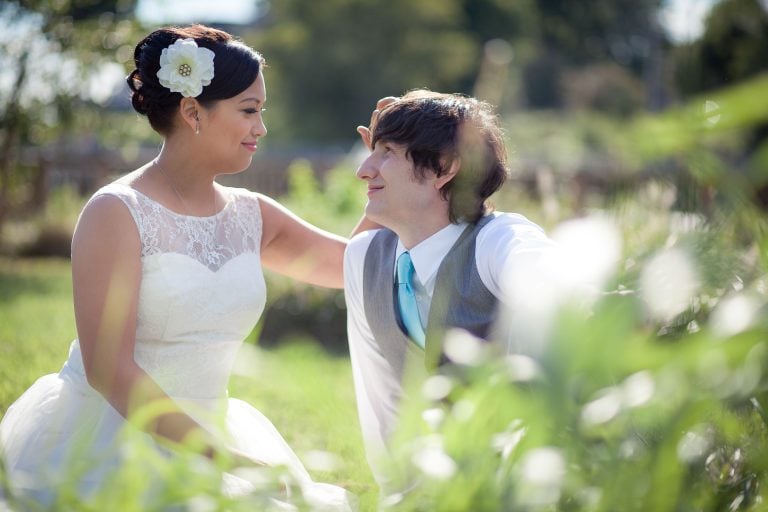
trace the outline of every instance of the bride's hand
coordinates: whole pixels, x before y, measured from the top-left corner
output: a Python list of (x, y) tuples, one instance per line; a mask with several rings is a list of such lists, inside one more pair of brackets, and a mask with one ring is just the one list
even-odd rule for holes
[(357, 131), (360, 135), (363, 142), (370, 151), (371, 149), (371, 128), (378, 117), (380, 111), (392, 103), (398, 100), (400, 98), (390, 96), (379, 99), (377, 103), (376, 108), (372, 113), (369, 126), (363, 126), (361, 125), (357, 127)]

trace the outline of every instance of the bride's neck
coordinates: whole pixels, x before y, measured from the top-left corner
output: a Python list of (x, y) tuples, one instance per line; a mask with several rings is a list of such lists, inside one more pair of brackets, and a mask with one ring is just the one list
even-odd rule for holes
[(158, 156), (154, 159), (152, 167), (148, 171), (158, 173), (161, 178), (169, 182), (169, 185), (185, 198), (206, 200), (206, 198), (210, 199), (211, 190), (215, 187), (214, 182), (215, 174), (206, 168), (201, 158), (193, 151), (177, 149), (166, 141)]

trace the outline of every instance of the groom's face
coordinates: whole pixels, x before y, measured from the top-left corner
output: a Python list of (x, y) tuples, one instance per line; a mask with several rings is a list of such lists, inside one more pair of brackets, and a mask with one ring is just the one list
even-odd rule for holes
[(372, 220), (395, 231), (402, 225), (411, 225), (418, 222), (423, 215), (434, 208), (441, 200), (438, 188), (435, 184), (435, 174), (428, 171), (424, 180), (416, 177), (412, 160), (406, 154), (406, 146), (379, 140), (371, 154), (360, 166), (357, 172), (357, 177), (367, 182), (368, 188), (368, 200), (365, 210), (366, 215)]

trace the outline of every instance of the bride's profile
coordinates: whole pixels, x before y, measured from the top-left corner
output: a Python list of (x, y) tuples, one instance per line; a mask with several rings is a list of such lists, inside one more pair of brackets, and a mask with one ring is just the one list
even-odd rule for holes
[[(60, 480), (74, 457), (86, 471), (78, 478), (76, 492), (84, 502), (104, 485), (106, 477), (124, 462), (120, 435), (136, 411), (159, 402), (164, 408), (138, 435), (166, 457), (173, 457), (176, 446), (194, 439), (202, 457), (216, 459), (225, 455), (237, 465), (286, 467), (305, 504), (325, 510), (349, 510), (355, 501), (340, 487), (315, 482), (270, 421), (252, 406), (227, 396), (227, 383), (239, 348), (261, 315), (266, 301), (262, 266), (306, 283), (329, 287), (342, 287), (342, 262), (346, 239), (313, 227), (261, 193), (218, 185), (215, 176), (241, 172), (248, 167), (266, 128), (262, 117), (266, 100), (262, 56), (227, 33), (200, 25), (157, 29), (137, 44), (134, 54), (135, 68), (127, 78), (134, 107), (164, 139), (157, 158), (98, 190), (82, 210), (72, 241), (72, 278), (77, 335), (61, 372), (41, 377), (8, 410), (0, 425), (0, 444), (12, 495), (43, 507), (56, 503)], [(251, 492), (248, 483), (225, 473), (222, 485), (229, 496)], [(290, 507), (292, 498), (282, 493), (274, 501)]]

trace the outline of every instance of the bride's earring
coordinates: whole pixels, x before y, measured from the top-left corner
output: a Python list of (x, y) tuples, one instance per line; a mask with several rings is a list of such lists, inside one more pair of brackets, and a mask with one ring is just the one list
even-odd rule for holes
[(195, 134), (198, 135), (200, 134), (200, 123), (199, 118), (196, 114), (195, 117), (196, 123), (195, 130)]

